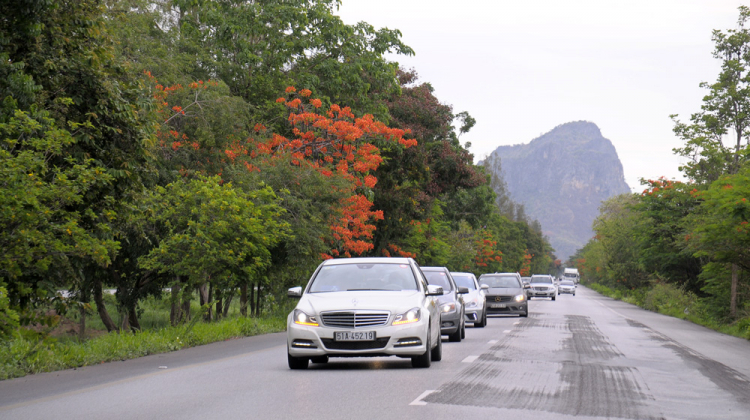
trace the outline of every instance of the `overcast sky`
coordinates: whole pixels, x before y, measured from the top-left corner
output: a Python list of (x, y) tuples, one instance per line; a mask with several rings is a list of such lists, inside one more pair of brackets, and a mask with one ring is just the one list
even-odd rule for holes
[(592, 121), (614, 145), (623, 164), (626, 182), (635, 191), (642, 191), (639, 179), (663, 176), (682, 179), (678, 167), (681, 161), (671, 150), (682, 143), (673, 135), (670, 114), (678, 114), (685, 121), (700, 108), (705, 91), (698, 86), (701, 81), (716, 81), (721, 63), (713, 57), (712, 29), (735, 29), (741, 1), (731, 0), (402, 0), (344, 0), (338, 13), (347, 24), (365, 21), (378, 28), (385, 27), (401, 30), (404, 42), (416, 51), (414, 57), (390, 56), (407, 68), (415, 68), (422, 81), (431, 83), (439, 100), (453, 106), (454, 112), (467, 111), (478, 121), (473, 130), (460, 138), (462, 142), (469, 141), (476, 161), (502, 145), (526, 143), (563, 123), (580, 120)]

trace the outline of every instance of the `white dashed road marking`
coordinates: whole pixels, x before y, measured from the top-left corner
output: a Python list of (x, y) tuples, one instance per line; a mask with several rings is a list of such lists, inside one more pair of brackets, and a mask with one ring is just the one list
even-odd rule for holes
[(475, 361), (475, 360), (479, 358), (479, 356), (472, 355), (467, 357), (463, 360), (462, 359), (462, 363), (471, 363)]
[(497, 340), (492, 340), (488, 341), (488, 344), (495, 344), (499, 341)]
[(424, 392), (420, 395), (420, 396), (409, 404), (410, 405), (422, 406), (427, 405), (427, 403), (423, 401), (422, 400), (422, 399), (435, 392), (440, 392), (436, 390), (428, 390)]
[(509, 333), (512, 331), (510, 330), (504, 330), (503, 333)]

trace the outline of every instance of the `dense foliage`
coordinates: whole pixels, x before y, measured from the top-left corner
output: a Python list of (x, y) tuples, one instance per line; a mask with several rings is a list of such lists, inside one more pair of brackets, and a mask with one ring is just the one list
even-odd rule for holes
[[(85, 319), (94, 309), (108, 331), (141, 330), (141, 306), (146, 299), (160, 299), (168, 287), (171, 324), (225, 317), (238, 297), (242, 314), (276, 310), (286, 288), (304, 283), (316, 265), (325, 258), (360, 256), (411, 256), (424, 265), (441, 265), (478, 274), (495, 271), (546, 272), (554, 267), (552, 251), (538, 224), (527, 220), (506, 196), (495, 194), (491, 180), (458, 138), (476, 123), (471, 116), (439, 101), (429, 83), (419, 83), (415, 71), (403, 71), (383, 54), (412, 54), (398, 30), (378, 29), (364, 23), (345, 25), (335, 13), (339, 0), (196, 1), (174, 0), (27, 0), (0, 3), (0, 276), (0, 338), (32, 334), (18, 326), (53, 327), (58, 317), (72, 311), (80, 315), (79, 335), (84, 336)], [(200, 316), (189, 308), (196, 295), (200, 303)], [(107, 300), (103, 289), (114, 289), (116, 298)]]
[(690, 181), (684, 182), (662, 179), (642, 181), (646, 187), (641, 194), (618, 196), (604, 203), (594, 227), (597, 236), (567, 262), (582, 271), (585, 279), (622, 294), (634, 296), (635, 300), (651, 309), (663, 309), (679, 302), (680, 311), (670, 309), (665, 312), (683, 316), (701, 315), (694, 320), (714, 325), (729, 324), (738, 329), (740, 334), (750, 338), (750, 188), (750, 147), (747, 142), (750, 137), (750, 29), (746, 29), (750, 8), (740, 7), (738, 28), (724, 32), (717, 30), (712, 34), (715, 45), (714, 57), (722, 61), (721, 71), (715, 83), (701, 83), (708, 92), (699, 111), (690, 117), (690, 123), (681, 122), (674, 116), (674, 131), (685, 143), (674, 152), (688, 160), (681, 169)]

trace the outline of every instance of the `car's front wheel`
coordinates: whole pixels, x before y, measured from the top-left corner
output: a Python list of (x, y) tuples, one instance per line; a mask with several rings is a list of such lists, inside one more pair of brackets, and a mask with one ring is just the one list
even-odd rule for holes
[(429, 368), (431, 364), (431, 357), (432, 353), (431, 344), (431, 332), (432, 331), (428, 330), (426, 346), (426, 350), (422, 355), (416, 356), (411, 358), (412, 367), (417, 368)]
[(451, 342), (460, 342), (461, 340), (461, 329), (459, 326), (454, 333), (448, 335), (450, 343)]
[(437, 344), (431, 351), (431, 360), (434, 361), (441, 361), (442, 359), (442, 339), (439, 335)]
[(474, 327), (477, 328), (482, 328), (486, 326), (487, 320), (486, 316), (486, 312), (485, 310), (482, 314), (480, 319), (479, 322), (474, 323)]
[(288, 353), (288, 364), (290, 369), (295, 369), (293, 370), (302, 369), (306, 369), (308, 368), (309, 360), (308, 358), (300, 358), (292, 356)]
[(551, 298), (552, 301), (555, 301), (556, 299), (555, 295), (554, 297), (553, 295)]

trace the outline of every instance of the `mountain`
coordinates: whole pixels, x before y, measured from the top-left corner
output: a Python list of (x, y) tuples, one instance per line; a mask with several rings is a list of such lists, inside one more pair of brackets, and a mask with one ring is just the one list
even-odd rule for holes
[(623, 168), (612, 143), (602, 135), (598, 127), (593, 122), (577, 121), (563, 124), (526, 144), (498, 147), (485, 161), (485, 165), (507, 184), (507, 194), (513, 201), (523, 204), (527, 216), (541, 223), (544, 234), (548, 236), (558, 258), (564, 261), (592, 237), (592, 223), (599, 213), (598, 209), (601, 202), (613, 196), (631, 192), (624, 179)]

